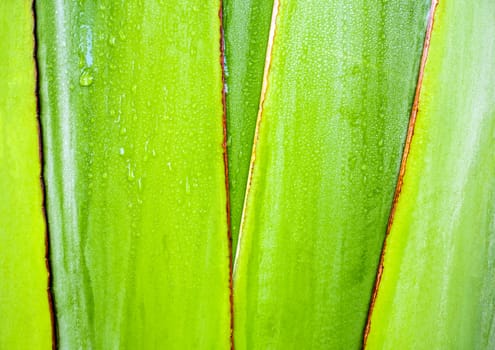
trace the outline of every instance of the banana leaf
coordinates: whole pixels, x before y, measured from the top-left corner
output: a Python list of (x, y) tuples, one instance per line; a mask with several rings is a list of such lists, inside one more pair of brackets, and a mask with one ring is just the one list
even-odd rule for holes
[(382, 259), (381, 274), (367, 334), (367, 349), (495, 349), (495, 61), (495, 3), (490, 0), (473, 1), (439, 1), (434, 17), (431, 39), (418, 101), (418, 108), (407, 158), (403, 165), (404, 174)]
[(33, 56), (35, 48), (34, 35), (34, 20), (32, 10), (32, 1), (25, 0), (21, 1), (8, 0), (0, 2), (0, 32), (2, 36), (0, 43), (0, 112), (0, 279), (0, 349), (52, 349), (52, 328), (48, 289), (49, 279), (46, 261), (46, 234), (47, 229), (44, 216), (42, 183), (40, 178), (41, 172), (40, 144), (37, 114), (36, 81), (36, 65)]
[(58, 328), (58, 344), (61, 349), (144, 349), (166, 347), (170, 349), (229, 349), (231, 344), (230, 265), (230, 244), (228, 233), (221, 39), (220, 1), (183, 0), (165, 1), (90, 1), (51, 0), (37, 2), (40, 76), (41, 112), (46, 163), (45, 173), (56, 313)]
[(234, 336), (236, 349), (351, 349), (360, 348), (370, 299), (393, 197), (416, 84), (430, 2), (426, 1), (392, 1), (317, 2), (308, 0), (275, 0), (262, 95), (248, 186), (234, 271)]

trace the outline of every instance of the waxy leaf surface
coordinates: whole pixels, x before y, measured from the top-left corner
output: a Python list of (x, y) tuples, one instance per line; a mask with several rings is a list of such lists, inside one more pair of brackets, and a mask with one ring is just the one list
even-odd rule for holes
[(236, 251), (242, 211), (245, 195), (255, 128), (259, 105), (266, 52), (270, 26), (270, 22), (273, 5), (273, 0), (224, 0), (224, 22), (227, 90), (226, 96), (227, 118), (230, 204), (231, 212), (232, 242), (233, 252)]
[(401, 190), (384, 252), (383, 272), (372, 314), (367, 343), (367, 349), (495, 349), (495, 94), (495, 3), (490, 0), (482, 0), (477, 2), (445, 0), (438, 2), (419, 100), (419, 108)]
[(429, 1), (378, 1), (318, 2), (307, 0), (278, 0), (275, 5), (268, 53), (270, 58), (266, 71), (251, 174), (234, 271), (235, 349), (299, 349), (360, 348), (365, 323), (399, 168), (415, 88), (425, 32)]
[(169, 1), (88, 1), (53, 0), (37, 2), (42, 117), (47, 165), (45, 173), (48, 195), (48, 212), (51, 235), (55, 301), (60, 349), (147, 349), (164, 347), (168, 349), (230, 349), (230, 293), (229, 282), (230, 250), (228, 234), (222, 82), (220, 1), (185, 0)]

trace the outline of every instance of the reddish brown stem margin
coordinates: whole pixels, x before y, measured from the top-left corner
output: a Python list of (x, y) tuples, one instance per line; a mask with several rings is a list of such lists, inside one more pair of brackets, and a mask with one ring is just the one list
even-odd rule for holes
[(232, 241), (231, 219), (230, 200), (229, 178), (228, 165), (227, 138), (226, 94), (225, 63), (225, 41), (223, 23), (223, 0), (220, 0), (219, 16), (220, 24), (220, 60), (222, 79), (222, 103), (223, 113), (222, 117), (223, 131), (223, 140), (222, 144), (225, 176), (226, 202), (227, 225), (228, 229), (227, 235), (229, 251), (228, 255), (229, 263), (229, 284), (230, 320), (230, 336), (231, 350), (234, 350), (234, 314), (233, 291), (233, 286)]
[(429, 15), (426, 33), (423, 48), (414, 99), (411, 112), (405, 144), (403, 152), (399, 174), (394, 196), (391, 210), (388, 221), (385, 238), (380, 257), (378, 269), (369, 309), (363, 339), (363, 349), (366, 348), (367, 341), (371, 328), (371, 320), (381, 281), (384, 269), (384, 259), (386, 251), (387, 242), (393, 224), (394, 218), (402, 188), (408, 160), (412, 139), (414, 135), (415, 128), (419, 106), (422, 84), (429, 51), (435, 16), (439, 0), (432, 0)]
[(36, 5), (36, 1), (32, 0), (31, 9), (33, 20), (33, 58), (35, 77), (35, 85), (36, 113), (39, 150), (40, 174), (40, 185), (42, 193), (42, 214), (45, 225), (45, 264), (47, 272), (47, 294), (49, 309), (51, 327), (52, 347), (53, 350), (57, 349), (57, 325), (55, 311), (54, 299), (52, 291), (52, 283), (53, 285), (52, 272), (50, 258), (51, 247), (50, 244), (50, 235), (47, 211), (46, 200), (47, 196), (44, 175), (44, 165), (45, 163), (43, 149), (43, 137), (41, 119), (41, 109), (39, 93), (40, 92), (39, 67), (37, 55), (38, 47), (37, 25)]

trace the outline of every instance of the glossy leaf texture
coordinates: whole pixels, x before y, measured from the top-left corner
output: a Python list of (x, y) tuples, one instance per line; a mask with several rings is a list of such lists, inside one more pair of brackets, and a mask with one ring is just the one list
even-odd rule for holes
[(235, 349), (352, 349), (360, 347), (368, 309), (392, 201), (417, 78), (430, 1), (380, 1), (318, 2), (307, 0), (276, 0), (262, 98), (262, 109), (259, 116), (250, 178), (234, 271)]
[(0, 1), (0, 32), (2, 36), (0, 43), (0, 112), (0, 279), (0, 349), (52, 349), (52, 329), (48, 290), (48, 270), (45, 262), (46, 248), (46, 225), (44, 215), (39, 136), (37, 114), (36, 85), (36, 65), (33, 56), (35, 48), (34, 35), (34, 22), (31, 1)]
[(224, 0), (223, 14), (224, 20), (226, 82), (227, 86), (226, 93), (229, 173), (229, 181), (233, 253), (236, 251), (242, 211), (244, 200), (256, 122), (258, 111), (269, 32), (273, 5), (273, 0)]
[(488, 0), (474, 2), (445, 0), (438, 2), (419, 101), (419, 108), (400, 194), (384, 252), (383, 272), (372, 314), (367, 344), (367, 349), (495, 349), (495, 65), (495, 2)]
[(169, 1), (86, 1), (52, 0), (37, 2), (42, 119), (45, 144), (47, 199), (52, 248), (52, 259), (59, 347), (63, 349), (147, 349), (164, 347), (171, 349), (230, 349), (230, 245), (228, 233), (221, 49), (220, 1), (185, 0)]

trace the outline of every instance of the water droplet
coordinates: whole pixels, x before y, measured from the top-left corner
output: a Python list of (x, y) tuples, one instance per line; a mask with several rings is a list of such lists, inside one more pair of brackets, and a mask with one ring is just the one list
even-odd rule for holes
[(119, 154), (122, 155), (126, 154), (125, 153), (125, 151), (123, 147), (122, 146), (119, 150)]
[(102, 176), (105, 180), (108, 176), (108, 175), (105, 171), (102, 175)]
[(80, 85), (84, 87), (88, 87), (89, 86), (93, 83), (94, 79), (94, 78), (89, 69), (84, 69), (80, 76), (79, 81)]
[(188, 177), (186, 177), (186, 186), (185, 184), (186, 189), (186, 193), (190, 193), (190, 186)]
[(128, 170), (128, 180), (132, 182), (132, 180), (133, 182), (135, 177), (134, 173), (134, 170), (133, 170), (131, 165), (128, 160), (127, 168)]

